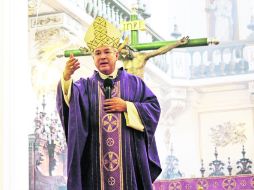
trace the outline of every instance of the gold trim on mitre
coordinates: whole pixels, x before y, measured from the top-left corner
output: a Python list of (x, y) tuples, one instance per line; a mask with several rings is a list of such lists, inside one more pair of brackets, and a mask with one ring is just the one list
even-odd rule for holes
[(116, 48), (118, 48), (121, 36), (122, 36), (121, 32), (114, 26), (105, 19), (103, 17), (97, 16), (94, 21), (88, 29), (87, 31), (84, 39), (87, 45), (91, 52), (94, 52), (95, 49), (102, 46), (110, 46)]

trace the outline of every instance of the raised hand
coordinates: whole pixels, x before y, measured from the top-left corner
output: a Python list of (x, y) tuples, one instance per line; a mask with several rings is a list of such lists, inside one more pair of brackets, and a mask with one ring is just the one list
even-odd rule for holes
[(77, 59), (72, 55), (74, 54), (71, 54), (69, 59), (66, 63), (63, 75), (64, 79), (65, 80), (69, 80), (76, 70), (80, 68), (80, 64), (78, 60), (79, 59)]

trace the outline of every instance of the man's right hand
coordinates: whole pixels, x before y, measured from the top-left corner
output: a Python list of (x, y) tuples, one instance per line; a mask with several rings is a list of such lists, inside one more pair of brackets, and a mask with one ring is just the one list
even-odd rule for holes
[(71, 54), (69, 59), (66, 63), (63, 75), (65, 81), (70, 80), (71, 76), (76, 70), (80, 68), (80, 64), (78, 60), (79, 59), (77, 59), (72, 55), (74, 54)]

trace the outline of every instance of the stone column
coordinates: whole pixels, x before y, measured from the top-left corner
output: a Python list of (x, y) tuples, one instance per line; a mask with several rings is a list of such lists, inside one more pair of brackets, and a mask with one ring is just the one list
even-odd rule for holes
[(1, 28), (0, 33), (1, 49), (0, 53), (1, 57), (0, 72), (0, 114), (0, 184), (0, 189), (12, 190), (23, 189), (28, 189), (28, 146), (28, 132), (31, 125), (32, 112), (31, 105), (33, 99), (32, 97), (30, 75), (30, 69), (27, 58), (27, 16), (28, 12), (26, 3), (23, 4), (16, 0), (11, 0), (7, 1), (2, 1), (0, 6), (1, 18), (0, 16)]

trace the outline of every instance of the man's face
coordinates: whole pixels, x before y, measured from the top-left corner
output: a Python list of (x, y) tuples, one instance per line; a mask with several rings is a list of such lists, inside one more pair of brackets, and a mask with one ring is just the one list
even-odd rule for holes
[(119, 55), (117, 51), (113, 48), (109, 46), (101, 46), (103, 47), (96, 48), (93, 53), (93, 57), (95, 65), (100, 72), (107, 75), (112, 74), (115, 69), (115, 65)]

